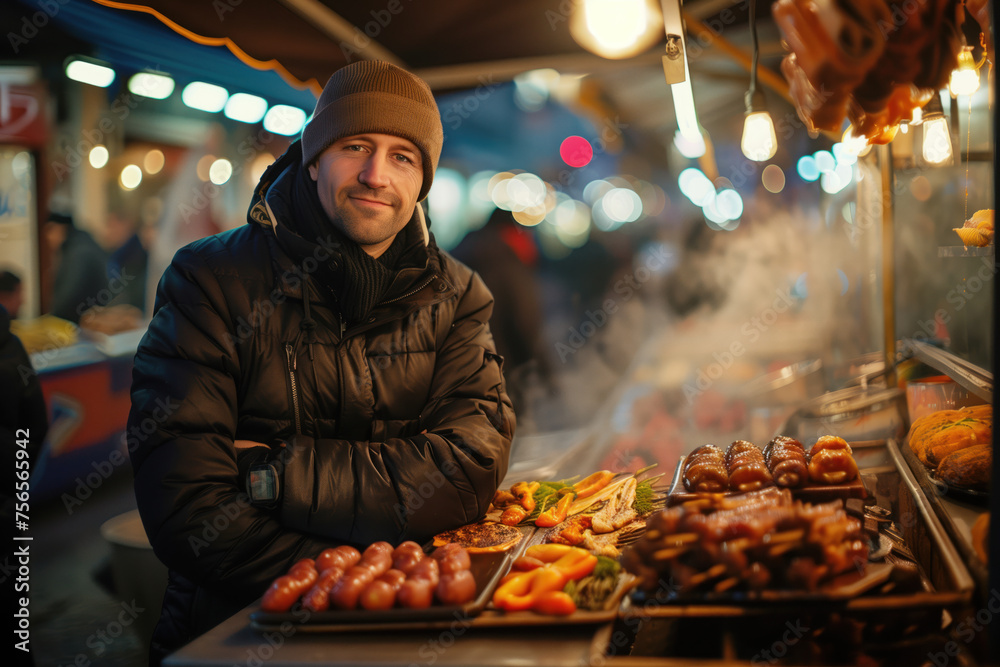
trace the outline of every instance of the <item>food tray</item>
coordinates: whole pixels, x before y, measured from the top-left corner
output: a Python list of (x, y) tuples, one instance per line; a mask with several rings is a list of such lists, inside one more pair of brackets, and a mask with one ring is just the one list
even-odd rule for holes
[(872, 502), (888, 509), (902, 528), (904, 544), (912, 550), (921, 582), (921, 590), (894, 594), (892, 584), (886, 581), (893, 575), (893, 566), (886, 562), (868, 563), (864, 576), (848, 574), (826, 582), (818, 591), (778, 591), (711, 593), (693, 593), (680, 596), (664, 590), (645, 597), (639, 590), (624, 600), (619, 613), (622, 617), (663, 618), (697, 617), (702, 618), (726, 618), (763, 615), (780, 616), (812, 609), (825, 613), (835, 610), (855, 615), (922, 612), (933, 615), (946, 608), (955, 608), (967, 604), (972, 598), (973, 581), (964, 563), (900, 454), (894, 440), (887, 440), (885, 445), (891, 465), (861, 470), (861, 478), (872, 480), (869, 489)]
[(914, 478), (926, 496), (938, 519), (962, 556), (970, 571), (983, 590), (988, 589), (988, 569), (973, 548), (968, 527), (962, 524), (961, 517), (972, 517), (988, 510), (990, 493), (953, 485), (943, 481), (936, 477), (933, 470), (928, 469), (919, 459), (909, 446), (908, 439), (899, 449), (902, 457), (912, 472)]
[[(868, 495), (860, 476), (851, 482), (845, 484), (827, 485), (809, 485), (796, 489), (790, 489), (793, 498), (811, 503), (819, 503), (842, 499), (846, 500), (852, 498), (864, 499)], [(683, 470), (687, 455), (682, 455), (674, 472), (667, 498), (667, 506), (673, 506), (703, 497), (705, 493), (690, 492), (685, 489), (683, 482)], [(736, 495), (740, 492), (730, 491), (724, 495)]]
[[(556, 616), (544, 615), (529, 611), (507, 613), (496, 609), (489, 603), (483, 613), (472, 621), (472, 626), (493, 627), (516, 626), (569, 625), (600, 624), (612, 622), (617, 616), (622, 600), (634, 587), (638, 579), (623, 569), (620, 574), (617, 587), (609, 596), (601, 610), (578, 610), (568, 616)], [(533, 545), (542, 543), (546, 529), (536, 529), (525, 545), (525, 549)], [(511, 561), (507, 566), (506, 571), (510, 570)]]
[(282, 613), (269, 613), (258, 609), (250, 614), (251, 627), (259, 631), (280, 629), (283, 624), (291, 623), (297, 631), (325, 633), (417, 629), (447, 628), (457, 621), (465, 623), (481, 614), (486, 607), (499, 580), (510, 568), (510, 564), (523, 552), (533, 531), (533, 527), (521, 527), (522, 539), (516, 546), (502, 553), (470, 553), (471, 571), (477, 583), (477, 595), (472, 601), (463, 605), (436, 605), (423, 609), (396, 608), (388, 610), (331, 610), (323, 612), (311, 612), (303, 608), (297, 603), (290, 611)]

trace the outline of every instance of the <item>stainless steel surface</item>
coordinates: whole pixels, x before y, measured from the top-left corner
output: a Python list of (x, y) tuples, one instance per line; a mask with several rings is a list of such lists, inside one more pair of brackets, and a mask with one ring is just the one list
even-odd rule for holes
[(927, 531), (937, 545), (947, 570), (951, 577), (955, 590), (961, 592), (972, 591), (974, 587), (973, 579), (956, 548), (947, 535), (941, 523), (900, 452), (896, 440), (889, 440), (886, 446), (903, 482), (906, 486), (925, 523)]
[(823, 393), (825, 387), (822, 372), (822, 361), (818, 359), (810, 359), (786, 366), (776, 371), (759, 376), (747, 384), (743, 393), (748, 403), (753, 406), (769, 406), (798, 405)]
[(877, 155), (880, 166), (881, 182), (882, 263), (881, 270), (883, 329), (883, 351), (885, 362), (887, 386), (896, 385), (896, 374), (894, 365), (896, 333), (895, 310), (895, 258), (893, 164), (891, 146), (886, 144), (878, 147)]
[(918, 340), (906, 339), (902, 343), (914, 351), (914, 355), (918, 360), (947, 375), (959, 384), (988, 403), (993, 403), (993, 376), (991, 372), (968, 362), (945, 350), (929, 345)]
[(907, 411), (904, 392), (898, 388), (887, 388), (854, 386), (823, 394), (800, 407), (786, 422), (783, 432), (805, 442), (826, 434), (838, 435), (849, 441), (876, 439), (901, 436), (905, 427)]
[(590, 664), (593, 638), (602, 626), (540, 626), (524, 628), (473, 628), (466, 621), (456, 620), (450, 628), (414, 632), (396, 631), (330, 635), (309, 634), (299, 631), (291, 624), (286, 628), (258, 633), (250, 628), (250, 613), (257, 607), (254, 603), (166, 658), (163, 667), (223, 666), (230, 667), (235, 664), (264, 664), (270, 667), (296, 667), (308, 665), (355, 665), (369, 667), (430, 664), (452, 667), (523, 667), (527, 665), (574, 667)]

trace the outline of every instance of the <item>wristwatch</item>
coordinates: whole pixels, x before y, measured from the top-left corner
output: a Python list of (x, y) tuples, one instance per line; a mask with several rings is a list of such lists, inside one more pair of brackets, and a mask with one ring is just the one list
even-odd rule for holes
[(280, 475), (276, 465), (272, 462), (261, 462), (253, 465), (248, 472), (246, 483), (247, 492), (252, 503), (257, 506), (267, 508), (272, 508), (276, 506), (280, 498)]

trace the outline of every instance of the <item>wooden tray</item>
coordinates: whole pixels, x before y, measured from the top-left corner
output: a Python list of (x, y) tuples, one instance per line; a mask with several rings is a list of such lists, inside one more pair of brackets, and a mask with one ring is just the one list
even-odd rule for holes
[[(865, 499), (868, 495), (863, 482), (860, 476), (847, 484), (825, 485), (809, 485), (795, 489), (790, 489), (793, 498), (812, 503), (819, 503), (828, 502), (840, 499), (846, 500), (852, 498)], [(667, 505), (672, 506), (704, 497), (709, 494), (686, 491), (683, 482), (683, 470), (687, 455), (682, 455), (679, 460), (673, 476), (667, 498)], [(735, 491), (729, 491), (724, 494), (729, 496), (740, 494)]]
[(533, 527), (522, 527), (522, 540), (513, 548), (501, 553), (470, 554), (471, 570), (477, 583), (477, 595), (472, 601), (463, 605), (434, 605), (425, 609), (396, 608), (388, 610), (333, 610), (321, 612), (311, 612), (297, 604), (287, 613), (271, 613), (258, 610), (250, 614), (251, 627), (259, 631), (280, 629), (283, 624), (291, 623), (297, 631), (327, 633), (439, 628), (447, 628), (456, 622), (468, 625), (470, 621), (482, 613), (491, 599), (494, 589), (502, 576), (508, 572), (511, 564), (524, 550), (533, 532)]

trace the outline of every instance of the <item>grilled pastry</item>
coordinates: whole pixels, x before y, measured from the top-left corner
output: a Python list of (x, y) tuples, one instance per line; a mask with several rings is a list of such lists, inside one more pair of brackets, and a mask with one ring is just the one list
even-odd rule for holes
[(992, 405), (984, 404), (953, 410), (943, 410), (932, 413), (914, 421), (910, 429), (908, 437), (909, 445), (920, 461), (929, 467), (935, 467), (949, 454), (976, 444), (989, 444), (992, 439)]
[(827, 435), (819, 438), (810, 450), (808, 467), (810, 480), (815, 483), (822, 484), (839, 484), (851, 481), (858, 476), (858, 468), (849, 445), (843, 438)]
[(797, 488), (802, 486), (808, 481), (809, 477), (806, 452), (801, 442), (788, 436), (777, 436), (768, 443), (763, 452), (765, 461), (774, 481), (777, 486), (788, 488)]
[(686, 459), (683, 472), (683, 480), (685, 488), (691, 492), (723, 492), (729, 489), (729, 480), (723, 453), (719, 448), (711, 444), (706, 444), (695, 449)]
[(730, 489), (735, 491), (746, 492), (773, 485), (773, 479), (764, 459), (762, 451), (754, 444), (744, 440), (737, 440), (731, 444), (726, 453), (726, 462)]

